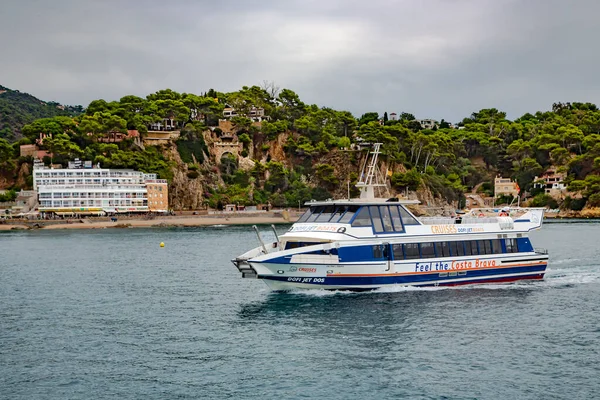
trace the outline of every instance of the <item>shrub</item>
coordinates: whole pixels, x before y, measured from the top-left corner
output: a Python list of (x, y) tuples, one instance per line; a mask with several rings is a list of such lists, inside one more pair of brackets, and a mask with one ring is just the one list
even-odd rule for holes
[(339, 183), (339, 179), (335, 174), (335, 170), (333, 166), (328, 164), (317, 164), (315, 169), (315, 173), (318, 178), (325, 183), (331, 185), (336, 185)]
[(239, 135), (238, 140), (245, 145), (246, 145), (252, 141), (250, 137), (247, 133), (242, 133), (244, 134)]
[(15, 200), (17, 196), (17, 194), (15, 190), (10, 190), (2, 194), (1, 192), (0, 195), (0, 202), (11, 202)]
[(508, 205), (512, 204), (516, 202), (516, 198), (512, 196), (503, 194), (496, 197), (495, 204), (498, 205), (506, 204)]
[(569, 196), (567, 196), (564, 201), (563, 204), (563, 208), (566, 209), (576, 211), (580, 211), (585, 207), (586, 203), (586, 199), (584, 198), (574, 199)]
[(191, 170), (187, 172), (187, 177), (190, 179), (195, 179), (199, 177), (199, 172), (195, 170)]
[(553, 209), (554, 209), (558, 208), (558, 204), (557, 202), (554, 198), (547, 194), (537, 194), (533, 199), (531, 203), (531, 206), (536, 207), (547, 207)]
[(600, 205), (600, 193), (595, 193), (591, 195), (590, 195), (588, 199), (587, 204), (592, 207), (599, 207)]
[(205, 156), (208, 152), (206, 145), (202, 138), (194, 140), (178, 140), (176, 143), (178, 151), (182, 160), (187, 163), (194, 163), (194, 157), (196, 161), (202, 163), (204, 160)]
[(415, 169), (411, 169), (405, 173), (393, 173), (391, 179), (392, 184), (399, 189), (403, 189), (407, 187), (412, 191), (416, 191), (420, 185), (422, 181), (421, 176)]

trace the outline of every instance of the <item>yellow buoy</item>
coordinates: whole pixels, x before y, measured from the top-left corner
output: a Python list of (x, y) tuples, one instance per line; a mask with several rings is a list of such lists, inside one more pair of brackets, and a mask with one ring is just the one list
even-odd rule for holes
[(160, 245), (160, 247), (165, 247), (165, 246), (164, 242), (161, 242)]

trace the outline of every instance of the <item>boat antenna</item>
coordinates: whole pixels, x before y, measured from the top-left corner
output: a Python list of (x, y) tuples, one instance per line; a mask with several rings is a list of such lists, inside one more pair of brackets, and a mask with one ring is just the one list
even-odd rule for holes
[(387, 192), (387, 187), (379, 169), (377, 167), (377, 162), (382, 143), (373, 143), (373, 149), (367, 156), (358, 182), (356, 186), (360, 191), (360, 199), (375, 199), (375, 187), (385, 187)]

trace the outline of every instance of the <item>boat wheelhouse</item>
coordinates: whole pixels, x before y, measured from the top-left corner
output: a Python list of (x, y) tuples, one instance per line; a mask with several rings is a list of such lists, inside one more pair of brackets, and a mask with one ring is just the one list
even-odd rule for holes
[(509, 216), (500, 216), (493, 210), (478, 210), (461, 218), (447, 217), (418, 218), (406, 207), (419, 202), (371, 198), (372, 193), (365, 189), (363, 198), (308, 203), (308, 209), (285, 234), (278, 236), (274, 228), (276, 241), (266, 245), (258, 234), (261, 245), (232, 260), (244, 277), (262, 279), (274, 290), (306, 289), (317, 288), (337, 290), (370, 290), (390, 285), (421, 286), (453, 285), (542, 279), (546, 269), (548, 257), (546, 250), (533, 248), (527, 233), (541, 227), (544, 210), (540, 208), (518, 208), (510, 210)]

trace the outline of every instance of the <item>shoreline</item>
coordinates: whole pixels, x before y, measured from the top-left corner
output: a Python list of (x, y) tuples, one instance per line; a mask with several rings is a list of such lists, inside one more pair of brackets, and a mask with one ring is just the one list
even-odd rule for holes
[[(101, 220), (88, 220), (84, 219), (57, 221), (34, 220), (25, 222), (19, 221), (13, 224), (0, 224), (0, 231), (37, 230), (91, 229), (156, 228), (181, 227), (214, 227), (236, 225), (271, 225), (291, 224), (296, 221), (297, 216), (286, 218), (277, 212), (277, 215), (243, 216), (239, 215), (211, 216), (158, 217), (153, 219), (127, 218), (116, 222)], [(574, 222), (600, 222), (600, 218), (586, 217), (556, 217), (543, 219), (545, 223)]]
[(29, 230), (84, 229), (106, 229), (110, 228), (114, 229), (125, 228), (141, 228), (190, 227), (194, 227), (228, 225), (248, 225), (291, 224), (296, 218), (286, 218), (280, 214), (278, 215), (244, 216), (237, 215), (215, 216), (193, 216), (171, 217), (157, 217), (153, 219), (133, 218), (124, 218), (114, 222), (107, 220), (76, 219), (60, 221), (34, 220), (25, 222), (21, 221), (13, 223), (0, 224), (0, 231)]

